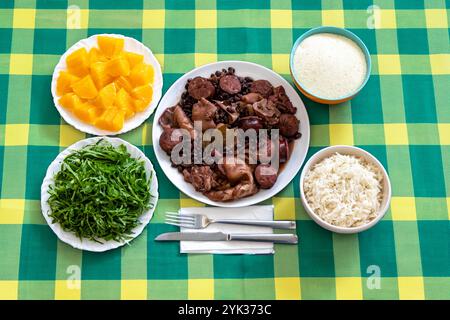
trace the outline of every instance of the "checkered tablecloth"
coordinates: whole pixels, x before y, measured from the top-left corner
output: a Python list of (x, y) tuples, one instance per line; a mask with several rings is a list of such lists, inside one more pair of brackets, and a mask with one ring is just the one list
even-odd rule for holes
[[(77, 0), (0, 0), (0, 299), (352, 299), (450, 299), (450, 84), (449, 3), (442, 0), (411, 1), (251, 0), (206, 1), (144, 0), (111, 1)], [(157, 163), (151, 143), (151, 119), (137, 129), (120, 137), (141, 148), (155, 165), (160, 185), (160, 197), (154, 218), (144, 232), (130, 246), (104, 253), (93, 253), (76, 250), (59, 241), (45, 222), (40, 211), (40, 186), (47, 167), (63, 148), (87, 136), (63, 122), (52, 102), (50, 90), (51, 74), (60, 56), (78, 40), (97, 33), (119, 33), (136, 38), (152, 49), (164, 69), (164, 91), (185, 72), (208, 62), (232, 59), (256, 62), (273, 69), (290, 81), (288, 64), (290, 49), (295, 39), (309, 29), (321, 25), (333, 25), (348, 28), (364, 41), (371, 53), (373, 65), (371, 78), (362, 92), (350, 102), (337, 106), (320, 105), (303, 98), (310, 117), (312, 136), (308, 157), (323, 147), (335, 144), (357, 145), (374, 154), (388, 169), (393, 189), (391, 208), (385, 218), (373, 228), (358, 235), (337, 235), (322, 229), (307, 216), (299, 201), (299, 175), (279, 194), (266, 203), (274, 203), (276, 219), (297, 219), (300, 242), (298, 246), (276, 246), (276, 255), (179, 255), (179, 243), (155, 243), (153, 239), (158, 234), (176, 229), (162, 223), (164, 211), (177, 209), (181, 206), (200, 205), (179, 192), (167, 179)]]

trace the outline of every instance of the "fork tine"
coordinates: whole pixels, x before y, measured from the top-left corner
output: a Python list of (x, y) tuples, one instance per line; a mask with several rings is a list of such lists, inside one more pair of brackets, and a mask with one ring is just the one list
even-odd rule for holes
[(178, 212), (174, 212), (168, 211), (167, 210), (166, 215), (173, 215), (187, 217), (195, 218), (196, 215), (195, 214), (185, 213), (181, 214)]
[(168, 215), (173, 216), (182, 217), (191, 218), (195, 218), (194, 216), (188, 215), (183, 215), (185, 214), (181, 215), (176, 213), (169, 212), (166, 212), (166, 216), (170, 216)]
[(166, 217), (166, 220), (172, 220), (176, 222), (183, 223), (189, 223), (194, 224), (195, 222), (194, 220), (190, 220), (180, 219), (172, 217)]
[(164, 212), (167, 214), (176, 215), (185, 216), (194, 217), (195, 215), (196, 214), (186, 213), (182, 213), (182, 214), (178, 212), (168, 211)]
[(180, 221), (172, 219), (166, 219), (165, 221), (166, 223), (170, 222), (171, 223), (175, 223), (181, 226), (188, 225), (193, 225), (191, 226), (195, 225), (194, 222), (184, 221)]
[(194, 225), (176, 224), (178, 223), (164, 222), (167, 224), (177, 226), (182, 228), (195, 229), (196, 229)]
[(181, 224), (172, 222), (165, 221), (165, 224), (173, 225), (176, 226), (181, 227)]
[(183, 224), (171, 222), (165, 221), (166, 224), (177, 226), (181, 228), (184, 228), (195, 229), (195, 226), (190, 224), (189, 225), (187, 224)]
[(178, 216), (182, 217), (195, 218), (195, 215), (191, 214), (180, 214), (173, 212), (166, 212), (166, 215)]
[(196, 214), (184, 213), (179, 215), (181, 216), (195, 218), (196, 216)]
[(186, 220), (193, 221), (196, 219), (192, 217), (186, 217), (178, 215), (166, 214), (166, 218), (171, 218), (179, 220)]

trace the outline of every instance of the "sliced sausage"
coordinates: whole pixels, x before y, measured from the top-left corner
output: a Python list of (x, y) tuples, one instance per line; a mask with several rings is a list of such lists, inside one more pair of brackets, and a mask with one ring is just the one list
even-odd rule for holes
[(219, 81), (219, 85), (222, 90), (230, 94), (235, 94), (241, 91), (241, 84), (237, 76), (233, 75), (226, 75), (222, 77), (221, 77)]
[(264, 123), (262, 119), (260, 117), (256, 116), (248, 116), (246, 117), (240, 118), (239, 122), (238, 123), (238, 127), (244, 130), (244, 131), (250, 129), (260, 130), (261, 129), (264, 127)]
[(266, 98), (270, 96), (273, 92), (273, 87), (271, 83), (269, 81), (265, 80), (257, 80), (253, 82), (252, 82), (250, 86), (250, 92), (257, 93), (258, 93), (264, 97)]
[(214, 86), (208, 79), (201, 77), (196, 77), (189, 82), (188, 87), (188, 92), (190, 96), (198, 100), (202, 98), (208, 98), (214, 95), (215, 91), (215, 87)]
[(282, 163), (286, 162), (289, 158), (290, 153), (289, 148), (289, 144), (287, 139), (281, 136), (279, 140), (279, 162)]
[(299, 121), (295, 115), (291, 114), (283, 113), (280, 117), (279, 124), (279, 128), (281, 136), (282, 135), (289, 138), (294, 136), (298, 133), (299, 127)]
[(268, 164), (261, 164), (256, 167), (255, 172), (255, 177), (257, 182), (260, 186), (260, 187), (264, 189), (268, 189), (272, 187), (276, 182), (277, 178), (277, 170), (272, 166)]

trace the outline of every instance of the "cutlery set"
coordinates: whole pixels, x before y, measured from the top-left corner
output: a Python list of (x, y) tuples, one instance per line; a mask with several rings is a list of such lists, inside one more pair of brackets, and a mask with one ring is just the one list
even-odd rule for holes
[[(211, 232), (190, 232), (172, 232), (161, 234), (154, 239), (157, 241), (246, 241), (269, 242), (284, 244), (298, 244), (298, 239), (297, 235), (293, 234), (252, 233), (241, 234), (237, 233)], [(192, 229), (205, 229), (211, 224), (215, 223), (241, 225), (259, 226), (268, 227), (276, 229), (284, 229), (295, 230), (297, 222), (293, 221), (246, 220), (236, 219), (211, 219), (204, 215), (198, 214), (179, 214), (175, 212), (166, 212), (166, 216), (165, 223), (183, 228)]]

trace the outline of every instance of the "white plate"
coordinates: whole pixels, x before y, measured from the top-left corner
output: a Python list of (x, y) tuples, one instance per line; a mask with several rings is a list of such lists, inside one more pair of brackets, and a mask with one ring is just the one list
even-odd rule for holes
[[(98, 34), (81, 40), (76, 43), (63, 54), (60, 59), (54, 70), (52, 79), (51, 88), (54, 103), (58, 111), (65, 121), (79, 130), (86, 133), (94, 135), (116, 135), (124, 133), (134, 129), (141, 125), (155, 110), (161, 97), (163, 82), (162, 74), (160, 65), (150, 49), (136, 39), (116, 34)], [(137, 113), (132, 118), (125, 120), (123, 128), (118, 132), (103, 130), (84, 122), (79, 119), (71, 112), (62, 107), (58, 102), (59, 98), (56, 93), (56, 85), (59, 72), (67, 69), (66, 60), (67, 56), (73, 52), (83, 47), (87, 50), (97, 46), (97, 36), (101, 35), (120, 38), (124, 38), (124, 50), (140, 54), (144, 56), (144, 62), (151, 65), (154, 70), (153, 96), (149, 106), (142, 112)]]
[[(101, 252), (119, 247), (129, 242), (141, 233), (152, 217), (158, 200), (158, 183), (156, 174), (150, 161), (141, 150), (129, 143), (119, 138), (99, 137), (94, 137), (79, 141), (61, 152), (49, 166), (41, 187), (41, 205), (42, 213), (49, 226), (53, 230), (60, 240), (78, 249), (97, 252)], [(150, 193), (153, 197), (150, 198), (152, 207), (142, 214), (138, 220), (142, 223), (132, 230), (132, 239), (120, 242), (111, 240), (107, 241), (102, 244), (88, 239), (81, 239), (71, 232), (64, 231), (59, 223), (52, 223), (52, 219), (48, 216), (51, 210), (48, 204), (49, 195), (48, 192), (49, 186), (53, 184), (53, 178), (56, 173), (60, 171), (61, 164), (64, 159), (75, 150), (79, 150), (87, 145), (95, 144), (99, 139), (103, 139), (109, 142), (114, 146), (125, 145), (128, 151), (133, 158), (138, 158), (144, 160), (144, 164), (147, 175), (147, 177), (151, 177)]]
[[(153, 140), (153, 145), (157, 159), (163, 171), (172, 183), (181, 191), (190, 197), (206, 204), (224, 207), (240, 207), (252, 205), (268, 199), (275, 195), (288, 185), (300, 169), (305, 158), (309, 147), (310, 135), (310, 128), (308, 116), (304, 105), (299, 96), (290, 84), (278, 74), (267, 68), (257, 64), (241, 61), (222, 61), (205, 65), (190, 71), (180, 78), (171, 86), (163, 97), (155, 113), (152, 132)], [(236, 71), (236, 75), (241, 76), (248, 76), (256, 79), (264, 79), (270, 82), (275, 86), (282, 85), (291, 101), (297, 109), (296, 115), (300, 122), (300, 131), (303, 136), (299, 139), (295, 140), (294, 146), (290, 158), (279, 175), (276, 183), (271, 189), (262, 189), (254, 195), (229, 202), (217, 202), (209, 199), (201, 193), (196, 191), (192, 185), (184, 181), (183, 177), (176, 168), (172, 167), (169, 156), (163, 151), (159, 145), (159, 138), (163, 130), (157, 122), (164, 110), (177, 104), (184, 90), (187, 79), (199, 76), (208, 77), (216, 71), (232, 66)]]

